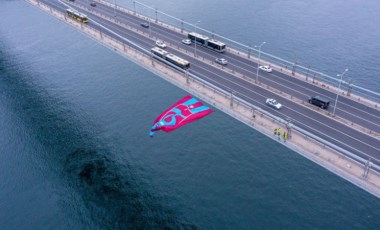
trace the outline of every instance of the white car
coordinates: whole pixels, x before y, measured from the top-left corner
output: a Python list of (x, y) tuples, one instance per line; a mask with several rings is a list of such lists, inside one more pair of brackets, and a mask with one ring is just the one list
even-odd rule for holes
[(159, 46), (157, 47), (164, 49), (168, 46), (162, 41), (160, 40), (157, 40), (155, 44), (157, 45), (155, 46)]
[(191, 44), (191, 40), (189, 39), (183, 39), (182, 42), (183, 43), (187, 45), (190, 45)]
[(215, 62), (222, 65), (227, 65), (228, 63), (228, 61), (226, 59), (222, 58), (217, 58), (216, 57)]
[(269, 73), (273, 71), (272, 70), (269, 66), (265, 65), (267, 66), (259, 66), (259, 70), (260, 69), (264, 71)]
[(283, 106), (274, 99), (267, 99), (266, 102), (266, 104), (276, 109), (279, 109)]

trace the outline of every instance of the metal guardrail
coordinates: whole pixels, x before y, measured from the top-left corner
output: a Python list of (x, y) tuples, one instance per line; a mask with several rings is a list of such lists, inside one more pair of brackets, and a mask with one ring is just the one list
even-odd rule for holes
[[(367, 165), (369, 161), (362, 158), (340, 147), (305, 130), (299, 127), (256, 106), (235, 95), (231, 94), (234, 92), (225, 90), (199, 77), (194, 74), (184, 70), (161, 58), (161, 61), (172, 67), (177, 71), (184, 74), (184, 77), (189, 78), (189, 80), (192, 80), (210, 88), (215, 92), (217, 91), (225, 97), (229, 98), (233, 95), (233, 99), (244, 105), (249, 109), (256, 111), (273, 120), (281, 124), (285, 125), (289, 125), (291, 129), (293, 129), (297, 131), (301, 134), (338, 152), (363, 165)], [(102, 26), (103, 25), (97, 24), (100, 26), (121, 39), (127, 43), (121, 42), (85, 24), (81, 23), (80, 26), (81, 30), (85, 28), (99, 33), (102, 41), (106, 38), (125, 47), (126, 45), (142, 55), (148, 58), (154, 59), (150, 51), (127, 39), (109, 29)], [(63, 14), (66, 22), (72, 19), (67, 19), (64, 13), (57, 11), (46, 5), (38, 1), (39, 4), (49, 8), (51, 13), (53, 12)], [(379, 162), (376, 164), (372, 162), (371, 168), (376, 170), (376, 171), (380, 172)], [(74, 20), (73, 19), (72, 22), (79, 23)], [(104, 45), (108, 44), (102, 43)], [(365, 153), (362, 154), (366, 155)]]

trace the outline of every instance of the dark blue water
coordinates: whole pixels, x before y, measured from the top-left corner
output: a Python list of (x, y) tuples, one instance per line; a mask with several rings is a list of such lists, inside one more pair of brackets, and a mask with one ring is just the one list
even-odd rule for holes
[[(22, 1), (0, 1), (0, 8), (0, 144), (0, 229), (312, 229), (377, 229), (380, 225), (380, 203), (378, 199), (224, 114), (218, 111), (206, 118), (168, 134), (159, 133), (153, 140), (149, 138), (148, 131), (155, 116), (186, 93), (98, 44), (70, 27)], [(303, 55), (327, 70), (340, 70), (343, 62), (361, 67), (358, 77), (376, 89), (379, 85), (377, 67), (367, 68), (367, 63), (378, 63), (379, 28), (373, 26), (374, 13), (379, 4), (374, 1), (367, 1), (357, 10), (358, 1), (337, 1), (331, 4), (296, 0), (276, 2), (260, 1), (239, 1), (230, 6), (214, 1), (179, 2), (175, 4), (162, 1), (153, 3), (167, 8), (169, 13), (196, 20), (201, 20), (205, 27), (219, 27), (218, 31), (238, 40), (259, 42), (265, 40), (272, 45), (267, 48), (279, 53)], [(307, 31), (315, 31), (321, 38), (311, 41), (302, 41)], [(360, 13), (354, 21), (347, 12), (347, 8)], [(310, 49), (319, 50), (318, 54), (309, 58)], [(239, 23), (244, 15), (251, 18), (247, 23)], [(346, 56), (344, 51), (350, 43), (353, 48), (346, 50), (354, 56)], [(351, 34), (360, 27), (361, 37)], [(227, 9), (234, 11), (228, 16), (221, 13)], [(205, 10), (212, 6), (216, 9), (212, 12)], [(354, 48), (364, 41), (362, 49)], [(368, 30), (361, 29), (364, 22)], [(273, 28), (283, 28), (281, 33)], [(265, 27), (268, 22), (274, 27)]]

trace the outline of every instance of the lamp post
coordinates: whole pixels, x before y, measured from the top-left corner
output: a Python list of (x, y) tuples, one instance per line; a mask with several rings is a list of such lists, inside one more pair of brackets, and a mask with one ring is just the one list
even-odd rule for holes
[[(152, 18), (148, 17), (149, 29), (149, 37), (151, 37), (151, 22), (150, 24), (151, 19)], [(154, 6), (152, 6), (152, 9), (154, 9)], [(150, 14), (151, 13), (147, 14), (150, 15)]]
[(149, 37), (151, 37), (151, 32), (150, 19), (151, 18), (147, 17), (148, 21), (149, 33)]
[(155, 22), (157, 23), (158, 22), (158, 18), (157, 13), (158, 15), (157, 8), (156, 6), (155, 9)]
[(114, 0), (114, 16), (116, 20), (116, 0)]
[[(196, 36), (194, 41), (195, 45), (194, 49), (195, 49), (194, 53), (194, 57), (196, 57), (196, 49), (197, 43), (197, 39)], [(197, 21), (194, 25), (195, 29), (195, 33), (196, 35), (197, 25), (199, 22), (200, 24), (200, 21)]]
[(266, 42), (265, 41), (260, 44), (262, 45), (256, 46), (254, 47), (257, 48), (258, 47), (259, 48), (258, 61), (257, 68), (256, 79), (256, 83), (258, 83), (258, 79), (259, 65), (260, 60), (261, 48)]
[(336, 97), (334, 108), (333, 112), (333, 116), (335, 116), (335, 113), (337, 104), (340, 91), (341, 83), (342, 83), (343, 75), (349, 70), (347, 69), (346, 68), (342, 74), (337, 74), (338, 78), (340, 75), (340, 80), (338, 90)]

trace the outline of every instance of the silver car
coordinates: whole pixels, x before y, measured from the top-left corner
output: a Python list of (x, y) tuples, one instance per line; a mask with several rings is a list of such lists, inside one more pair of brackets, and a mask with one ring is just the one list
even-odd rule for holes
[(215, 62), (222, 65), (227, 65), (228, 63), (228, 61), (226, 59), (222, 58), (217, 58), (216, 57)]
[(189, 39), (183, 39), (182, 42), (183, 43), (187, 45), (190, 45), (191, 44), (191, 40)]
[(157, 40), (155, 44), (157, 45), (155, 46), (159, 46), (157, 47), (164, 49), (168, 46), (162, 41), (160, 40)]

